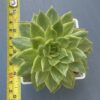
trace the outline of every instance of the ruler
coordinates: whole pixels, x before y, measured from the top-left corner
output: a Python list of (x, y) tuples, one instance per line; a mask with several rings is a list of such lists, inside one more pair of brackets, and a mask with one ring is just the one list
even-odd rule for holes
[(16, 73), (17, 73), (18, 69), (18, 67), (19, 66), (15, 65), (10, 64), (10, 60), (12, 55), (16, 52), (16, 48), (12, 45), (12, 38), (16, 37), (20, 34), (18, 34), (19, 32), (19, 28), (20, 12), (20, 1), (18, 0), (7, 0), (7, 33), (8, 39), (7, 43), (8, 47), (7, 54), (7, 100), (21, 100), (21, 90), (20, 77), (18, 77)]

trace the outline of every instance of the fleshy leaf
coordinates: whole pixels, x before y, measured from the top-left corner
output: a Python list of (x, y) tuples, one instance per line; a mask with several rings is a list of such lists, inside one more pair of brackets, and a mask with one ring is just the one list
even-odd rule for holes
[(54, 66), (51, 71), (50, 72), (50, 73), (52, 77), (56, 82), (57, 84), (61, 84), (60, 83), (64, 77), (63, 76)]
[(72, 34), (75, 36), (79, 37), (83, 37), (83, 38), (87, 36), (88, 32), (88, 31), (81, 29), (82, 30), (78, 29), (77, 28), (78, 31)]
[(23, 49), (32, 48), (32, 45), (30, 39), (25, 37), (17, 37), (19, 38), (14, 38), (12, 41), (13, 45), (18, 49), (23, 50)]
[(37, 55), (34, 60), (33, 63), (32, 69), (32, 73), (39, 71), (42, 71), (41, 62), (41, 57)]
[(31, 37), (34, 38), (38, 36), (40, 36), (44, 37), (44, 30), (41, 28), (43, 27), (41, 27), (37, 24), (32, 22), (31, 25)]
[(68, 69), (69, 69), (69, 66), (66, 64), (59, 63), (55, 66), (56, 68), (62, 75), (66, 77)]
[(86, 53), (87, 51), (88, 53), (88, 49), (89, 51), (92, 47), (92, 42), (86, 38), (85, 38), (81, 40), (78, 47), (83, 51)]
[(17, 73), (19, 76), (23, 76), (30, 73), (31, 72), (32, 64), (33, 63), (29, 63), (25, 62), (21, 64)]
[(57, 36), (62, 36), (63, 34), (63, 25), (60, 19), (59, 21), (58, 21), (53, 25), (53, 29), (57, 32)]
[(56, 39), (57, 35), (56, 31), (52, 28), (50, 27), (48, 27), (46, 31), (46, 39)]
[(66, 23), (71, 22), (69, 21), (73, 21), (73, 16), (71, 11), (70, 11), (66, 13), (61, 17), (61, 19), (63, 24)]
[(50, 65), (53, 66), (55, 66), (58, 62), (59, 64), (59, 59), (58, 59), (55, 57), (51, 59), (48, 59)]
[(17, 57), (20, 58), (24, 59), (25, 61), (29, 61), (30, 62), (31, 60), (31, 63), (34, 59), (36, 55), (36, 51), (31, 48), (27, 49), (26, 49), (22, 51), (21, 51)]
[(82, 62), (80, 61), (76, 62), (74, 62), (70, 64), (69, 65), (70, 69), (74, 72), (85, 73), (86, 71), (86, 70)]
[(37, 87), (44, 83), (49, 74), (48, 72), (43, 72), (39, 71), (41, 72), (36, 72), (35, 79), (36, 79), (36, 83)]
[(48, 59), (47, 57), (43, 57), (41, 60), (41, 65), (43, 73), (45, 71), (50, 71), (52, 66), (49, 64)]
[(72, 51), (75, 61), (82, 59), (87, 58), (87, 57), (83, 51), (78, 48), (73, 49)]
[(37, 18), (37, 22), (45, 31), (50, 24), (50, 21), (47, 15), (46, 15), (42, 12), (40, 12)]
[(64, 29), (63, 28), (64, 35), (67, 35), (72, 33), (75, 25), (74, 21), (73, 21), (66, 23), (63, 25)]
[(70, 43), (68, 38), (64, 37), (59, 37), (57, 40), (57, 41), (60, 45), (61, 47), (66, 48), (68, 47), (69, 43)]
[(36, 73), (32, 73), (31, 76), (31, 80), (34, 87), (37, 91), (39, 91), (45, 87), (45, 84), (44, 83), (38, 86), (37, 86), (35, 78)]
[(30, 37), (31, 30), (30, 29), (30, 22), (22, 22), (20, 23), (19, 24), (19, 28), (21, 36), (26, 37)]
[(36, 23), (37, 19), (37, 15), (34, 15), (33, 13), (32, 22)]
[(69, 38), (69, 44), (68, 49), (70, 49), (78, 47), (79, 43), (81, 39), (80, 37), (72, 36), (66, 36), (66, 38)]
[(19, 65), (24, 61), (16, 56), (20, 55), (19, 54), (19, 52), (16, 53), (12, 56), (10, 60), (10, 64), (14, 64)]
[(47, 87), (50, 91), (51, 92), (53, 93), (57, 88), (59, 86), (52, 77), (50, 73), (48, 77), (45, 82), (45, 83)]
[(31, 41), (34, 49), (38, 49), (37, 48), (44, 43), (44, 39), (41, 37), (34, 37), (36, 38), (31, 38)]
[(61, 63), (68, 64), (74, 62), (74, 58), (72, 52), (71, 51), (67, 51), (68, 56), (65, 57), (61, 59)]
[(61, 48), (61, 49), (58, 56), (56, 57), (59, 59), (61, 59), (67, 56), (68, 56), (68, 54), (65, 48)]
[(58, 15), (54, 8), (52, 6), (47, 12), (47, 16), (48, 16), (52, 24), (56, 23), (58, 19)]
[(67, 88), (73, 88), (75, 84), (75, 77), (73, 73), (73, 72), (68, 71), (67, 76), (64, 78), (63, 83), (64, 87)]

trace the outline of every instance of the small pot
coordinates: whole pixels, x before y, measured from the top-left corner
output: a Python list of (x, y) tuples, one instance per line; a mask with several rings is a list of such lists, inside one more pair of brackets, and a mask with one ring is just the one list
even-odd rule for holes
[[(77, 72), (76, 78), (75, 76), (75, 80), (81, 80), (85, 78), (86, 76), (86, 74), (85, 73), (79, 74)], [(32, 84), (32, 82), (30, 81), (24, 81), (23, 77), (21, 77), (21, 83), (24, 85)], [(77, 19), (76, 18), (72, 19), (75, 21), (76, 28), (79, 28), (79, 24)]]

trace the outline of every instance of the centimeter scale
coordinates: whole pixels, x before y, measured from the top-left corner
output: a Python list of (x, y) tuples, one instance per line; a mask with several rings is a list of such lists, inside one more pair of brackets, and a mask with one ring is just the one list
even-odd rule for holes
[(16, 65), (12, 65), (10, 62), (11, 57), (16, 51), (15, 47), (12, 45), (12, 38), (13, 38), (19, 35), (18, 32), (19, 34), (19, 28), (20, 12), (20, 1), (18, 0), (7, 0), (7, 11), (8, 9), (7, 14), (8, 12), (7, 17), (7, 27), (8, 41), (7, 40), (8, 44), (7, 59), (7, 100), (21, 100), (21, 91), (20, 76), (19, 78), (16, 74), (18, 69), (18, 66)]

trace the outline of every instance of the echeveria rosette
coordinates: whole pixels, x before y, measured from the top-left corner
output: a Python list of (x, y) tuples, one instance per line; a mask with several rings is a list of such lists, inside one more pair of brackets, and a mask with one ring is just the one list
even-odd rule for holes
[(18, 50), (18, 52), (12, 57), (11, 62), (19, 65), (19, 69), (18, 74), (19, 75), (23, 77), (27, 76), (30, 78), (31, 76), (31, 80), (34, 87), (38, 90), (42, 89), (46, 86), (50, 91), (50, 92), (54, 92), (58, 90), (62, 85), (67, 88), (73, 88), (75, 83), (75, 76), (74, 72), (82, 73), (86, 73), (87, 69), (87, 56), (91, 51), (91, 42), (87, 37), (87, 31), (83, 29), (75, 27), (75, 23), (73, 19), (72, 13), (70, 12), (65, 13), (63, 16), (59, 16), (55, 10), (55, 9), (51, 7), (46, 13), (42, 12), (38, 12), (40, 13), (36, 15), (33, 15), (32, 20), (29, 22), (24, 22), (20, 23), (20, 36), (16, 38), (13, 39), (13, 43), (14, 45)]

